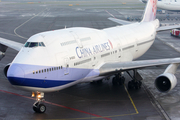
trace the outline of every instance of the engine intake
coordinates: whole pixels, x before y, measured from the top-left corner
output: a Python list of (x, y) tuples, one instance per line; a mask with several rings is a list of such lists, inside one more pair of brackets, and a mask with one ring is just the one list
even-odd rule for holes
[(9, 65), (8, 63), (4, 69), (4, 74), (7, 78), (7, 72), (11, 64), (10, 62)]
[(157, 89), (161, 92), (168, 92), (173, 89), (176, 85), (177, 84), (177, 80), (174, 74), (169, 73), (165, 73), (160, 75), (156, 78), (155, 83), (155, 85)]

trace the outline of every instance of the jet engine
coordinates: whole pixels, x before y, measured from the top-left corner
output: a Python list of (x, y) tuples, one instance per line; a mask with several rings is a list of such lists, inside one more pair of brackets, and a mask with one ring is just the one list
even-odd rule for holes
[(7, 72), (11, 64), (12, 63), (10, 63), (6, 65), (4, 69), (4, 74), (7, 78)]
[(161, 92), (168, 92), (173, 89), (176, 85), (177, 84), (177, 80), (174, 74), (168, 73), (164, 73), (160, 75), (156, 78), (155, 83), (155, 87)]

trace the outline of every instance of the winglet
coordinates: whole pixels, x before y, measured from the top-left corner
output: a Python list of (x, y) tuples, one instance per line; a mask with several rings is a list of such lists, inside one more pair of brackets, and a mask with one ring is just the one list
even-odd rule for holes
[(154, 21), (156, 18), (157, 2), (157, 0), (148, 0), (148, 3), (147, 3), (143, 18), (141, 22), (147, 22)]

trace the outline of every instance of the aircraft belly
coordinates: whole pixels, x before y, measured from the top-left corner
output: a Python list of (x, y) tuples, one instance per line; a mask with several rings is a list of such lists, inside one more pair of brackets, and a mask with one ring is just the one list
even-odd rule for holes
[[(40, 79), (28, 78), (24, 78), (12, 77), (8, 77), (8, 79), (13, 85), (24, 86), (33, 87), (44, 88), (48, 88), (55, 87), (67, 84), (72, 82), (76, 80), (66, 80), (68, 81), (64, 80), (49, 80), (51, 79), (47, 80)], [(20, 81), (25, 81), (23, 82), (18, 82)]]
[[(83, 81), (83, 78), (90, 77), (97, 75), (99, 75), (99, 74), (98, 70), (81, 68), (69, 68), (69, 74), (64, 74), (64, 68), (58, 69), (57, 68), (52, 71), (52, 70), (47, 72), (47, 70), (43, 72), (41, 71), (45, 69), (43, 68), (54, 68), (56, 67), (45, 66), (27, 65), (15, 64), (11, 65), (14, 66), (21, 66), (22, 70), (24, 70), (26, 74), (23, 76), (17, 76), (9, 74), (8, 75), (8, 79), (11, 83), (12, 85), (19, 86), (29, 87), (40, 88), (49, 88), (58, 87), (70, 84), (76, 81), (81, 82), (82, 79)], [(61, 73), (62, 71), (63, 76), (59, 78), (56, 75)], [(10, 69), (9, 72), (14, 71), (14, 69)], [(37, 69), (37, 73), (35, 70), (32, 70), (36, 68)], [(40, 74), (39, 71), (39, 70), (41, 70)], [(46, 77), (47, 76), (49, 77)]]

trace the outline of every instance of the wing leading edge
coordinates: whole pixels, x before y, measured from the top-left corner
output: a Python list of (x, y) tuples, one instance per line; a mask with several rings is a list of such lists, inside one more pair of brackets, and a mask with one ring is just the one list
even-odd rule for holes
[(173, 29), (178, 28), (180, 28), (180, 25), (173, 25), (171, 26), (165, 26), (157, 28), (156, 32), (157, 30), (157, 32), (162, 31)]
[(171, 64), (178, 63), (179, 65), (180, 61), (180, 58), (173, 58), (169, 59), (162, 59), (146, 60), (133, 61), (127, 62), (116, 62), (106, 63), (102, 65), (99, 69), (100, 73), (100, 75), (104, 76), (116, 73), (117, 72), (127, 71), (130, 70), (143, 68), (148, 67), (157, 66)]
[[(162, 31), (169, 30), (177, 28), (180, 28), (180, 25), (170, 25), (172, 26), (168, 26), (158, 27), (156, 31), (158, 32)], [(110, 20), (119, 24), (124, 25), (125, 25), (133, 23), (134, 22), (131, 22), (127, 21), (114, 18), (107, 18)]]
[[(2, 38), (0, 38), (0, 44), (4, 46), (2, 47), (8, 47), (18, 51), (20, 51), (24, 44), (16, 42)], [(3, 52), (4, 52), (4, 51), (3, 50)]]

